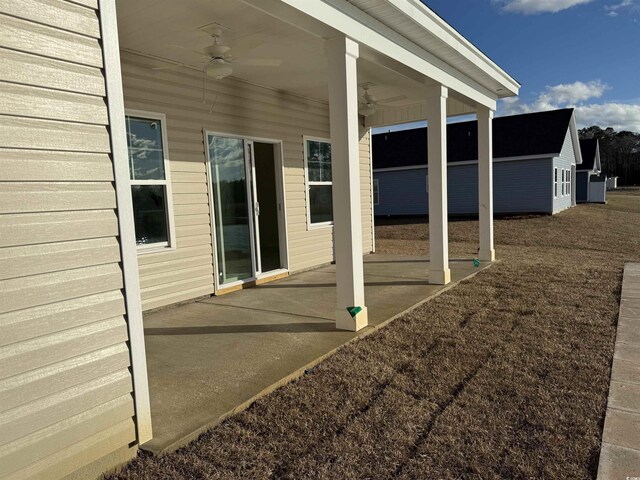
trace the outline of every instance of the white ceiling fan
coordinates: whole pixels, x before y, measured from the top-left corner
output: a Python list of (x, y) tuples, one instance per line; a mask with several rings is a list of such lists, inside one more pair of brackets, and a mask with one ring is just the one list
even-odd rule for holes
[[(205, 48), (201, 51), (195, 50), (189, 50), (206, 58), (205, 62), (200, 62), (203, 72), (217, 80), (225, 78), (233, 73), (233, 65), (239, 65), (259, 67), (279, 67), (282, 63), (282, 59), (270, 58), (237, 58), (231, 54), (232, 47), (223, 44), (221, 38), (224, 31), (229, 29), (218, 24), (212, 24), (198, 28), (212, 37), (213, 43)], [(170, 66), (153, 68), (153, 70), (162, 70), (173, 69), (188, 65), (181, 63), (177, 63)], [(185, 49), (187, 48), (180, 45), (171, 45), (174, 47)]]
[(367, 117), (375, 114), (378, 108), (386, 106), (391, 106), (387, 104), (407, 99), (407, 97), (403, 95), (394, 97), (386, 98), (382, 100), (379, 100), (368, 90), (377, 85), (370, 82), (360, 85), (364, 92), (360, 100), (359, 110), (359, 114)]

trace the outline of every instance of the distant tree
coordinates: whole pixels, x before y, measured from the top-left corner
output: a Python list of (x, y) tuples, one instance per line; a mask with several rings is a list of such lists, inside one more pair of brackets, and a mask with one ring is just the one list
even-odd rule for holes
[(609, 176), (615, 176), (619, 177), (619, 185), (636, 185), (640, 184), (640, 134), (628, 131), (624, 131), (616, 132), (613, 128), (609, 127), (603, 129), (598, 126), (592, 126), (581, 129), (579, 133), (581, 139), (599, 139), (600, 153), (603, 172)]

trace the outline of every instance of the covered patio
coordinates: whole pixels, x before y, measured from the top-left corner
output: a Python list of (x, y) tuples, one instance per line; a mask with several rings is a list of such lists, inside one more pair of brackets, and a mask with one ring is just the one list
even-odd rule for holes
[[(209, 426), (251, 402), (258, 395), (293, 378), (341, 346), (474, 273), (495, 259), (493, 231), (492, 121), (498, 99), (517, 95), (519, 84), (420, 1), (344, 0), (186, 0), (182, 2), (142, 0), (118, 3), (119, 72), (123, 83), (121, 106), (146, 121), (165, 123), (167, 132), (166, 176), (162, 177), (175, 208), (175, 236), (169, 227), (167, 245), (157, 250), (138, 250), (139, 272), (133, 272), (132, 296), (137, 298), (139, 285), (142, 310), (168, 307), (143, 316), (145, 347), (137, 349), (135, 372), (148, 373), (150, 408), (146, 402), (145, 377), (138, 380), (136, 418), (147, 429), (138, 436), (139, 443), (152, 452), (170, 451), (188, 442)], [(370, 128), (424, 120), (428, 121), (429, 205), (429, 258), (393, 258), (364, 254), (375, 251)], [(450, 260), (448, 246), (447, 163), (447, 118), (474, 114), (478, 121), (479, 267), (471, 260)], [(309, 139), (330, 145), (330, 176), (309, 176), (309, 163), (320, 163), (307, 153)], [(275, 180), (260, 181), (256, 171), (255, 143), (276, 145), (269, 160)], [(272, 268), (262, 265), (262, 240), (277, 230), (280, 259)], [(243, 142), (239, 155), (221, 160), (211, 153), (216, 137)], [(257, 189), (276, 184), (271, 222)], [(267, 278), (264, 274), (291, 276), (250, 290), (228, 291)], [(227, 276), (225, 266), (242, 261), (246, 270)], [(238, 185), (238, 195), (220, 195), (225, 185)], [(171, 304), (213, 294), (219, 295), (176, 307)], [(221, 168), (237, 167), (228, 178), (218, 175)], [(321, 222), (312, 217), (324, 208), (330, 214)], [(237, 231), (249, 233), (237, 240)]]
[(488, 266), (490, 262), (481, 262), (477, 268), (471, 259), (451, 259), (452, 282), (448, 287), (429, 284), (429, 260), (425, 257), (394, 256), (377, 254), (364, 257), (365, 296), (370, 307), (369, 326), (357, 332), (335, 330), (336, 280), (336, 265), (328, 265), (256, 287), (146, 314), (144, 318), (152, 418), (155, 437), (142, 447), (156, 454), (175, 449), (185, 444), (207, 428), (247, 406), (259, 396), (268, 392), (301, 374), (339, 347), (359, 336), (366, 335), (410, 308), (425, 301)]

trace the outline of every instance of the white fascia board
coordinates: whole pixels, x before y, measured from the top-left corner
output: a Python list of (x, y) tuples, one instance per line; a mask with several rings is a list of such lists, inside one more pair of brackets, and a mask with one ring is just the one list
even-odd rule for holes
[(583, 163), (578, 133), (576, 120), (575, 115), (575, 111), (573, 111), (569, 126), (570, 133), (572, 138), (575, 159), (576, 161), (576, 165)]
[(521, 85), (461, 34), (419, 0), (385, 0), (415, 23), (435, 36), (452, 49), (458, 52), (482, 71), (504, 85), (506, 95), (500, 95), (500, 98), (518, 94)]
[[(555, 154), (534, 155), (528, 156), (510, 157), (494, 158), (492, 163), (498, 163), (520, 161), (555, 158), (559, 156), (559, 152)], [(416, 165), (401, 167), (394, 167), (375, 169), (372, 171), (375, 173), (410, 170), (428, 169), (428, 164), (424, 164), (420, 165)], [(450, 167), (463, 166), (477, 164), (479, 160), (474, 160), (457, 162), (451, 162), (447, 164)]]
[[(353, 5), (349, 4), (344, 0), (320, 0), (312, 2), (308, 0), (279, 0), (283, 3), (331, 27), (357, 42), (398, 61), (425, 76), (463, 95), (471, 100), (492, 110), (496, 110), (498, 95), (474, 81), (456, 69), (410, 41), (397, 32), (391, 29)], [(257, 6), (259, 2), (252, 0), (244, 0)]]

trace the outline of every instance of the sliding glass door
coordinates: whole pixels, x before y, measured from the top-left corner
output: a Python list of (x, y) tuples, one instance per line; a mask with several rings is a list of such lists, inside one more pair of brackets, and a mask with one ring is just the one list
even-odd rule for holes
[(253, 210), (248, 179), (249, 171), (246, 155), (246, 145), (243, 139), (207, 135), (214, 210), (216, 251), (218, 271), (218, 285), (222, 286), (253, 277), (255, 269), (253, 251)]

